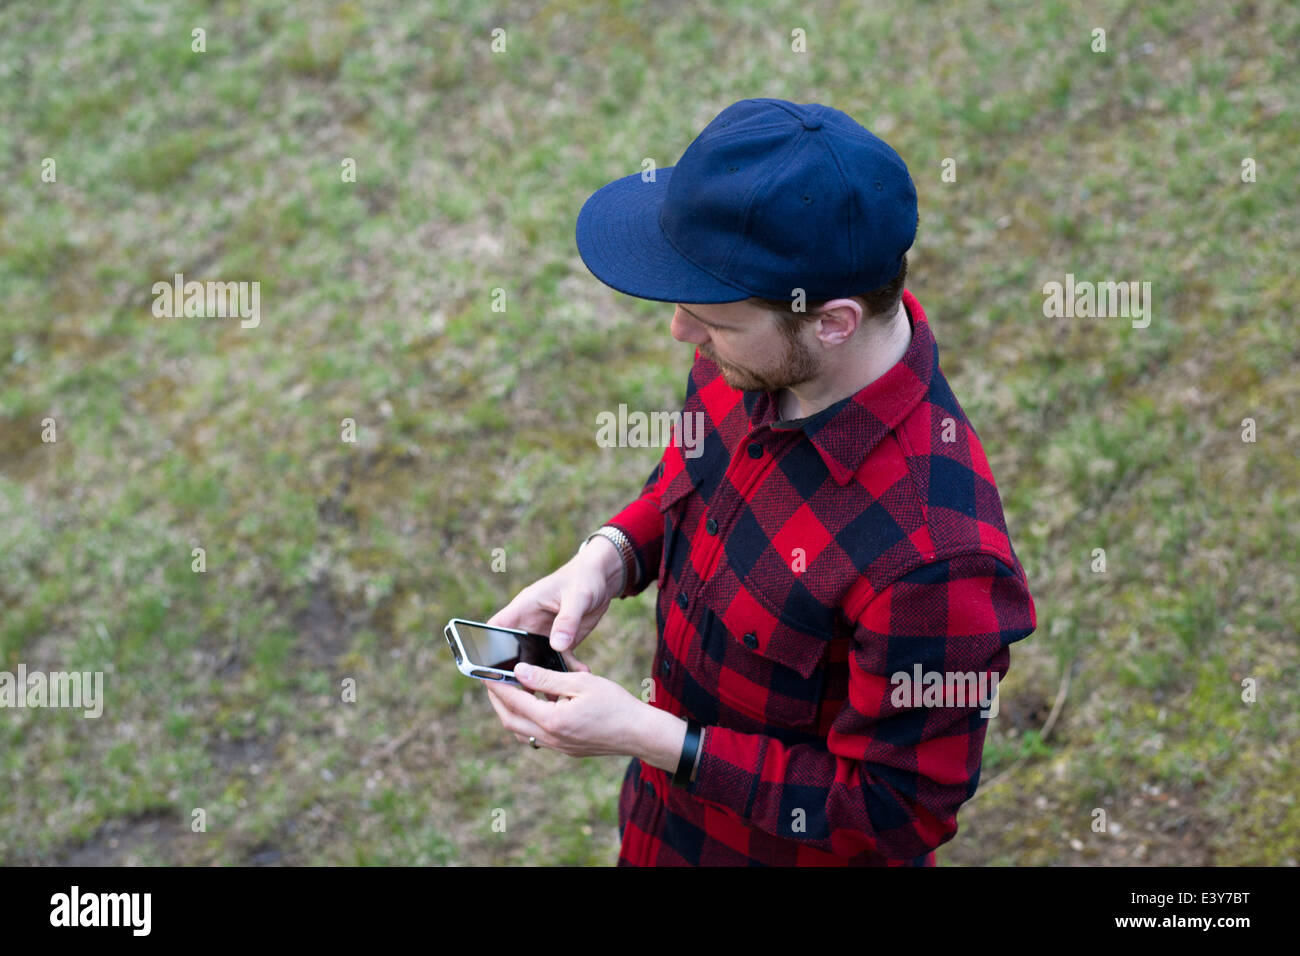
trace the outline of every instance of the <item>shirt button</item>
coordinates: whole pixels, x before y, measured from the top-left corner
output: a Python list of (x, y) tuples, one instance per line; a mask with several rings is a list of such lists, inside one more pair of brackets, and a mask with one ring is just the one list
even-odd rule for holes
[(689, 599), (684, 591), (679, 591), (677, 595), (677, 602), (680, 608), (686, 609), (689, 603)]
[(743, 641), (748, 648), (753, 649), (757, 649), (758, 645), (758, 640), (755, 634), (751, 632), (744, 635)]
[(748, 444), (748, 453), (751, 458), (756, 459), (762, 457), (763, 449), (761, 445), (757, 442)]
[(718, 528), (717, 522), (714, 519), (710, 518), (706, 522), (706, 531), (711, 535), (716, 535)]
[(661, 668), (664, 674), (667, 675), (671, 672), (671, 662), (665, 658), (662, 662), (662, 666)]

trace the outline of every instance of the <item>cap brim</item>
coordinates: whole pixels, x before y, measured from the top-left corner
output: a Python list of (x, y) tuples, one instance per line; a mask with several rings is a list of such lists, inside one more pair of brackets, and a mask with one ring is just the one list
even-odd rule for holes
[(627, 295), (657, 301), (691, 303), (717, 303), (739, 301), (750, 297), (750, 293), (716, 279), (676, 251), (660, 230), (659, 214), (674, 167), (657, 168), (654, 181), (644, 182), (638, 172), (611, 182), (590, 196), (578, 214), (576, 229), (577, 247), (585, 265), (601, 282)]

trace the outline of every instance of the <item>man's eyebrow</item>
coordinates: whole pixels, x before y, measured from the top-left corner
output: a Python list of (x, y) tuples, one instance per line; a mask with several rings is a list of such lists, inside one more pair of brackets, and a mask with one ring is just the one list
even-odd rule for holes
[(733, 326), (723, 325), (705, 319), (694, 312), (681, 303), (677, 303), (678, 306), (703, 324), (712, 327), (724, 329), (730, 329), (734, 328)]

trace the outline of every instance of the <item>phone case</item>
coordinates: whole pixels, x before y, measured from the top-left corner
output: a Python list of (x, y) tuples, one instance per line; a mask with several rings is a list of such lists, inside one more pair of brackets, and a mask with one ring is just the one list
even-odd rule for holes
[[(453, 654), (458, 668), (464, 675), (477, 679), (511, 684), (522, 687), (511, 671), (472, 663), (454, 626), (459, 623), (474, 626), (494, 629), (515, 634), (526, 634), (549, 641), (548, 637), (519, 629), (490, 625), (465, 619), (453, 618), (444, 629), (444, 635)], [(559, 660), (561, 670), (567, 671), (562, 658)]]

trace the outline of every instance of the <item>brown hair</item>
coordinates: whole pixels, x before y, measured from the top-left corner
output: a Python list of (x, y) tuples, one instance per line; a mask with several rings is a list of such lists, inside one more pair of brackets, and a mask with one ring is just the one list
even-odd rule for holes
[[(862, 302), (866, 317), (881, 319), (892, 317), (900, 301), (907, 272), (907, 258), (905, 253), (898, 273), (889, 283), (876, 289), (848, 297), (858, 299)], [(795, 312), (791, 301), (755, 297), (751, 301), (764, 306), (777, 315), (783, 331), (792, 336), (796, 334), (799, 327), (831, 299), (818, 302), (805, 302), (805, 310)]]

